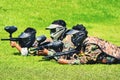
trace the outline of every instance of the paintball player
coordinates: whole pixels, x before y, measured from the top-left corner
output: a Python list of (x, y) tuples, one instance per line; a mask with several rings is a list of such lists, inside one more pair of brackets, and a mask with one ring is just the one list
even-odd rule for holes
[[(36, 30), (32, 28), (29, 29), (29, 28), (25, 30), (19, 37), (19, 38), (23, 38), (26, 37), (26, 41), (25, 39), (19, 42), (19, 44), (15, 43), (17, 42), (11, 41), (11, 43), (10, 43), (12, 47), (16, 47), (18, 50), (19, 51), (20, 51), (22, 55), (28, 55), (28, 51), (29, 52), (31, 53), (36, 52), (35, 54), (44, 56), (48, 55), (52, 55), (53, 53), (54, 52), (59, 50), (60, 52), (61, 50), (61, 48), (57, 49), (58, 50), (49, 49), (49, 50), (45, 48), (42, 49), (44, 50), (32, 51), (30, 50), (31, 48), (38, 47), (38, 44), (35, 40), (35, 38)], [(46, 42), (49, 42), (61, 40), (65, 37), (66, 30), (67, 32), (66, 26), (66, 22), (63, 20), (56, 20), (54, 21), (53, 21), (51, 25), (45, 29), (51, 30), (50, 31), (50, 35), (52, 39), (53, 40), (47, 39)], [(27, 45), (31, 44), (30, 45), (30, 46)], [(31, 35), (26, 35), (29, 34)]]
[[(59, 62), (57, 63), (64, 64), (88, 64), (101, 63), (106, 64), (119, 63), (120, 59), (120, 48), (115, 45), (112, 44), (104, 40), (94, 37), (83, 37), (83, 40), (81, 36), (83, 35), (83, 33), (81, 34), (82, 31), (81, 30), (78, 26), (80, 26), (78, 25), (76, 26), (74, 26), (72, 30), (67, 33), (67, 34), (72, 36), (71, 39), (72, 43), (76, 46), (77, 46), (78, 50), (77, 48), (78, 52), (73, 54), (70, 58), (60, 57), (57, 61)], [(86, 34), (87, 36), (87, 33)]]
[[(51, 25), (46, 28), (46, 30), (50, 30), (50, 36), (52, 40), (50, 41), (52, 42), (57, 41), (61, 41), (65, 38), (66, 34), (68, 31), (66, 27), (66, 22), (63, 20), (54, 20), (51, 24)], [(38, 53), (40, 55), (45, 56), (49, 55), (53, 55), (53, 53), (57, 52), (61, 51), (61, 49), (58, 51), (57, 49), (57, 51), (52, 49), (48, 49), (50, 50), (44, 48), (43, 50), (39, 50)]]
[[(78, 24), (75, 26), (75, 29), (76, 27), (79, 27), (79, 28), (81, 31), (77, 31), (72, 33), (76, 33), (77, 32), (77, 33), (80, 32), (80, 34), (76, 34), (79, 35), (79, 39), (77, 39), (76, 41), (72, 38), (73, 35), (71, 35), (67, 33), (71, 33), (71, 30), (68, 30), (68, 32), (66, 33), (66, 37), (62, 41), (64, 45), (63, 45), (63, 50), (60, 53), (65, 51), (70, 51), (70, 50), (76, 49), (78, 45), (80, 45), (78, 41), (82, 42), (87, 37), (87, 32), (85, 28), (82, 24), (81, 25)], [(61, 56), (54, 56), (54, 55), (58, 54), (59, 55), (59, 54), (58, 54), (59, 52), (58, 53), (54, 53), (52, 56), (46, 56), (45, 59), (51, 60), (50, 59), (55, 59), (56, 61), (59, 61), (59, 57), (64, 57), (64, 59), (69, 59), (71, 56), (67, 55), (64, 56), (64, 55), (61, 55)], [(52, 57), (53, 56), (53, 57)], [(52, 57), (52, 58), (51, 57)]]
[(13, 47), (15, 47), (20, 53), (21, 51), (21, 55), (25, 55), (23, 56), (28, 55), (29, 52), (28, 49), (33, 46), (34, 43), (34, 47), (38, 45), (37, 44), (35, 45), (36, 34), (36, 30), (33, 28), (28, 27), (28, 28), (25, 29), (24, 32), (22, 32), (19, 36), (19, 38), (21, 38), (20, 42), (19, 40), (18, 43), (14, 41), (10, 41), (10, 45)]

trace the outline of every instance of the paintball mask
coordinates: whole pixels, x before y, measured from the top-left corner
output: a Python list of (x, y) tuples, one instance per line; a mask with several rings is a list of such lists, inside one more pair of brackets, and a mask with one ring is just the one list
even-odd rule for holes
[(19, 38), (22, 40), (19, 41), (19, 45), (22, 47), (28, 47), (28, 48), (32, 46), (35, 40), (36, 30), (32, 28), (27, 28), (26, 30), (19, 35)]
[(73, 28), (68, 32), (67, 33), (67, 34), (72, 35), (71, 40), (75, 46), (77, 46), (81, 45), (81, 44), (87, 36), (87, 32), (84, 26), (82, 25), (75, 25), (77, 26), (73, 26)]
[(53, 22), (52, 23), (49, 27), (45, 28), (48, 30), (50, 30), (50, 35), (51, 37), (54, 41), (59, 40), (59, 39), (64, 32), (66, 31), (66, 25), (65, 21), (61, 20), (57, 20)]
[(71, 39), (74, 45), (77, 46), (81, 45), (81, 44), (84, 40), (86, 37), (84, 32), (81, 31), (79, 32), (75, 34), (74, 33)]

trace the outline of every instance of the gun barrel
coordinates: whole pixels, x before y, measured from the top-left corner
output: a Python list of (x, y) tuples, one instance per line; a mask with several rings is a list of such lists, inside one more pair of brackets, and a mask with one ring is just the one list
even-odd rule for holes
[(21, 39), (19, 38), (12, 38), (8, 39), (1, 39), (1, 41), (19, 41)]
[(11, 39), (9, 39), (1, 39), (1, 41), (7, 41)]
[(73, 49), (73, 50), (62, 52), (58, 52), (53, 55), (43, 57), (43, 59), (48, 60), (54, 59), (57, 60), (55, 57), (66, 55), (72, 55), (79, 52), (79, 51)]

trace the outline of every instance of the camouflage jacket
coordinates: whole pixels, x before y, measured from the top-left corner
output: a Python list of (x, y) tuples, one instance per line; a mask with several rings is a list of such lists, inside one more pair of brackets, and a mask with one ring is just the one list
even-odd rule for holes
[(62, 42), (64, 43), (63, 52), (66, 51), (68, 51), (72, 49), (75, 49), (77, 47), (72, 43), (71, 39), (71, 35), (67, 35), (66, 38), (64, 38)]

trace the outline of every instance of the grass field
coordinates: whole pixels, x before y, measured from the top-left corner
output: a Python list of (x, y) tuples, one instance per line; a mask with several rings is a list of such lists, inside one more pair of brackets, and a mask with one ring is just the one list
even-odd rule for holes
[[(119, 0), (0, 0), (0, 38), (8, 38), (9, 34), (4, 31), (4, 27), (9, 25), (13, 25), (18, 27), (18, 30), (12, 36), (17, 37), (24, 29), (28, 27), (32, 27), (36, 29), (37, 31), (37, 36), (44, 34), (48, 37), (49, 37), (49, 31), (45, 31), (45, 27), (49, 26), (53, 20), (60, 19), (62, 19), (66, 21), (68, 29), (69, 28), (70, 28), (74, 25), (78, 24), (82, 24), (85, 25), (89, 33), (89, 36), (96, 36), (106, 40), (116, 45), (120, 46), (120, 14), (120, 4), (119, 6), (120, 2)], [(120, 75), (120, 66), (119, 64), (109, 65), (102, 64), (86, 65), (61, 65), (57, 63), (54, 61), (38, 61), (42, 59), (41, 58), (40, 56), (30, 56), (24, 57), (20, 55), (16, 49), (10, 47), (9, 41), (0, 41), (0, 80), (119, 80)]]

